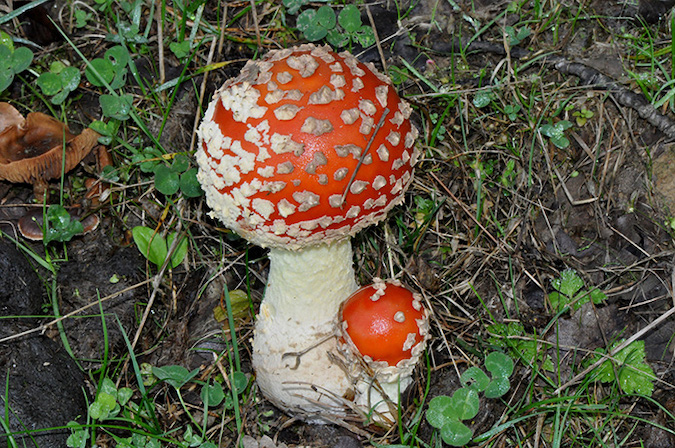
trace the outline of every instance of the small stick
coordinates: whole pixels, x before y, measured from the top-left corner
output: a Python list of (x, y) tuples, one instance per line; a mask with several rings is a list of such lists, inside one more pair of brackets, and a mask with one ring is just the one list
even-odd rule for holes
[(262, 44), (259, 26), (255, 0), (250, 0), (252, 13), (254, 24), (256, 35), (258, 50), (262, 45)]
[(557, 395), (567, 388), (585, 377), (589, 373), (606, 361), (606, 358), (610, 358), (644, 335), (675, 314), (675, 306), (640, 330), (620, 344), (618, 346), (605, 356), (600, 357), (600, 359), (585, 369), (566, 383), (561, 386), (553, 392), (553, 395)]
[(217, 59), (220, 60), (224, 43), (224, 39), (225, 29), (227, 24), (228, 8), (228, 3), (226, 2), (223, 8), (223, 15), (221, 24), (220, 35), (218, 45), (217, 55)]
[(154, 281), (156, 277), (152, 277), (136, 284), (128, 287), (104, 297), (96, 300), (65, 315), (59, 317), (37, 327), (0, 339), (0, 343), (6, 342), (34, 333), (43, 332), (52, 326), (64, 320), (76, 315), (85, 310), (104, 302), (149, 283)]
[[(195, 113), (195, 117), (191, 139), (190, 147), (189, 151), (192, 152), (194, 148), (197, 129), (199, 125), (202, 108), (203, 101), (209, 72), (205, 71), (202, 83), (200, 87), (198, 106)], [(214, 35), (211, 46), (207, 60), (207, 65), (210, 65), (212, 62), (215, 50), (216, 37)]]
[(301, 358), (303, 355), (316, 348), (329, 340), (334, 338), (334, 335), (330, 335), (321, 340), (315, 344), (313, 344), (306, 348), (300, 351), (294, 352), (287, 352), (283, 354), (281, 359), (283, 360), (288, 357), (295, 357), (295, 365), (289, 369), (295, 370), (300, 366)]
[(368, 4), (366, 4), (366, 11), (374, 34), (375, 40), (379, 55), (380, 56), (383, 68), (383, 71), (386, 75), (387, 71), (387, 65), (385, 57), (382, 49), (381, 44), (375, 23), (370, 8)]
[(163, 27), (163, 18), (161, 14), (162, 7), (162, 0), (157, 0), (157, 7), (156, 11), (157, 29), (158, 51), (159, 72), (160, 78), (160, 85), (164, 84), (165, 80), (164, 54)]
[(354, 181), (356, 176), (366, 157), (373, 142), (375, 137), (379, 130), (383, 125), (386, 117), (390, 111), (389, 108), (385, 108), (380, 119), (365, 148), (354, 171), (351, 176), (348, 183), (345, 188), (342, 195), (341, 200), (340, 207), (344, 204), (345, 200), (350, 188)]

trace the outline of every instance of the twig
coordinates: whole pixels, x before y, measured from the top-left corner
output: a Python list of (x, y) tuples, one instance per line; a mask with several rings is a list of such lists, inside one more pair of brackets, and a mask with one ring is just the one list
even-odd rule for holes
[(164, 50), (163, 29), (163, 17), (161, 13), (162, 9), (162, 0), (157, 0), (156, 18), (157, 22), (157, 31), (158, 53), (159, 72), (160, 80), (160, 85), (164, 85), (165, 81)]
[(387, 65), (383, 50), (382, 49), (380, 40), (370, 8), (366, 2), (366, 12), (368, 17), (374, 34), (376, 46), (382, 63), (383, 72), (386, 74), (387, 72)]
[(225, 2), (223, 9), (223, 17), (222, 17), (220, 33), (218, 44), (217, 56), (218, 60), (220, 60), (224, 43), (225, 37), (225, 30), (227, 23), (228, 9), (229, 3)]
[(155, 277), (150, 278), (104, 297), (96, 300), (86, 305), (60, 317), (38, 326), (38, 327), (28, 330), (0, 339), (0, 343), (7, 342), (34, 333), (41, 333), (45, 331), (50, 327), (62, 321), (78, 314), (90, 308), (130, 291), (154, 281)]
[[(675, 122), (669, 117), (660, 113), (642, 94), (636, 93), (626, 88), (611, 78), (590, 67), (578, 62), (573, 62), (561, 56), (552, 55), (543, 58), (543, 64), (552, 66), (561, 73), (578, 77), (582, 85), (588, 86), (596, 89), (608, 91), (617, 102), (621, 105), (635, 110), (639, 116), (662, 132), (670, 139), (675, 139)], [(490, 42), (474, 41), (466, 44), (459, 39), (456, 39), (438, 50), (442, 53), (452, 53), (461, 50), (467, 52), (486, 52), (506, 56), (507, 52), (503, 45)], [(540, 55), (518, 47), (509, 48), (509, 53), (512, 58), (521, 59), (539, 57)]]
[[(609, 353), (608, 353), (606, 357), (612, 357), (638, 339), (675, 314), (675, 306), (665, 313), (637, 332), (620, 344)], [(597, 361), (589, 366), (566, 383), (561, 386), (553, 392), (553, 395), (557, 395), (565, 389), (581, 380), (589, 373), (598, 367), (606, 360), (604, 356)]]
[(255, 33), (256, 33), (257, 45), (257, 46), (259, 50), (262, 45), (262, 44), (259, 26), (255, 0), (250, 0), (251, 5), (251, 9), (254, 23)]
[(506, 246), (510, 252), (513, 250), (508, 244), (498, 241), (476, 218), (471, 212), (466, 205), (461, 202), (449, 189), (446, 185), (441, 182), (434, 172), (429, 171), (429, 175), (435, 179), (435, 180), (451, 198), (454, 202), (458, 204), (462, 209), (470, 218), (488, 237), (492, 242), (499, 246)]
[[(191, 139), (190, 148), (191, 153), (194, 149), (195, 142), (197, 131), (199, 125), (204, 97), (209, 72), (205, 71), (199, 93), (198, 107), (196, 108), (195, 117)], [(216, 38), (214, 35), (212, 41), (207, 60), (207, 65), (211, 64), (213, 59), (215, 48)]]
[(344, 203), (349, 190), (355, 179), (357, 174), (365, 159), (373, 142), (375, 137), (380, 129), (383, 125), (386, 117), (390, 111), (389, 108), (385, 108), (376, 127), (375, 128), (359, 160), (357, 165), (350, 178), (343, 192), (341, 199), (340, 206)]

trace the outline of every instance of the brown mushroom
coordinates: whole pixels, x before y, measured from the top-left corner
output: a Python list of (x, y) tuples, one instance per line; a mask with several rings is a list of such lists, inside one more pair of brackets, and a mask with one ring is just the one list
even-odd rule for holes
[(61, 172), (67, 172), (74, 168), (95, 146), (100, 135), (91, 129), (86, 129), (79, 135), (72, 134), (66, 125), (47, 115), (37, 112), (29, 113), (25, 119), (10, 104), (0, 102), (0, 180), (19, 183), (29, 183), (33, 185), (36, 200), (41, 201), (45, 195), (47, 181), (61, 176)]
[[(19, 233), (26, 239), (34, 241), (42, 241), (44, 237), (43, 231), (44, 225), (44, 210), (41, 208), (36, 208), (31, 210), (19, 219), (18, 224)], [(68, 213), (72, 220), (79, 220), (83, 225), (82, 235), (92, 232), (97, 228), (100, 222), (100, 218), (94, 214), (83, 216), (84, 211), (80, 207), (67, 208)]]

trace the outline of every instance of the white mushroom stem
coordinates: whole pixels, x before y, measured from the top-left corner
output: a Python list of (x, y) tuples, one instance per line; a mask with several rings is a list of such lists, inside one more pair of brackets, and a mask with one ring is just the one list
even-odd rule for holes
[(319, 420), (322, 413), (344, 414), (345, 408), (341, 397), (351, 389), (351, 382), (346, 373), (334, 360), (340, 356), (337, 347), (336, 331), (340, 304), (357, 289), (353, 267), (351, 244), (349, 238), (329, 244), (323, 244), (296, 251), (272, 248), (269, 253), (270, 269), (266, 291), (255, 326), (252, 358), (259, 386), (263, 393), (279, 407), (305, 414), (305, 418)]
[(372, 421), (384, 424), (389, 425), (397, 421), (397, 408), (400, 403), (401, 393), (405, 391), (412, 382), (412, 372), (393, 378), (376, 375), (374, 378), (364, 375), (357, 381), (355, 403), (358, 409), (367, 414)]
[(403, 361), (399, 367), (390, 366), (375, 370), (373, 376), (362, 370), (356, 382), (356, 393), (354, 401), (356, 408), (367, 414), (371, 420), (382, 424), (389, 425), (397, 421), (397, 408), (400, 403), (401, 394), (412, 384), (412, 375), (417, 359), (412, 362)]

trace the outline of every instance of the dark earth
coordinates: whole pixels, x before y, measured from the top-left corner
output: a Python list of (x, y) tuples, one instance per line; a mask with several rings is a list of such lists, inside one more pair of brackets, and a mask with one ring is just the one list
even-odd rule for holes
[[(546, 84), (586, 90), (588, 103), (605, 122), (575, 129), (565, 151), (548, 144), (531, 159), (535, 175), (527, 179), (527, 155), (517, 159), (518, 173), (508, 196), (493, 185), (485, 192), (485, 209), (505, 223), (499, 235), (495, 226), (480, 229), (472, 219), (476, 206), (474, 165), (460, 157), (462, 116), (452, 107), (446, 119), (447, 136), (420, 164), (404, 210), (395, 211), (389, 221), (356, 237), (356, 268), (361, 284), (388, 273), (389, 248), (399, 220), (418, 230), (412, 238), (393, 242), (396, 262), (408, 284), (421, 290), (434, 306), (433, 338), (428, 357), (408, 395), (404, 418), (411, 418), (427, 389), (427, 401), (440, 394), (450, 395), (460, 386), (457, 373), (470, 365), (486, 338), (483, 325), (510, 318), (504, 310), (516, 310), (525, 329), (562, 348), (554, 353), (562, 378), (572, 379), (587, 352), (636, 333), (673, 308), (673, 231), (667, 221), (675, 207), (675, 147), (667, 133), (624, 104), (607, 98), (607, 92), (584, 86), (582, 80), (541, 59), (528, 69)], [(214, 354), (228, 349), (227, 325), (214, 319), (214, 309), (221, 307), (223, 285), (232, 290), (251, 288), (253, 306), (236, 315), (243, 371), (252, 379), (248, 353), (253, 314), (262, 295), (267, 266), (264, 251), (224, 233), (206, 214), (201, 198), (180, 204), (197, 253), (155, 282), (155, 270), (134, 246), (129, 229), (142, 224), (152, 227), (163, 220), (164, 200), (146, 184), (139, 190), (117, 190), (116, 206), (83, 204), (102, 218), (97, 230), (46, 251), (57, 260), (55, 274), (40, 266), (29, 252), (45, 257), (43, 243), (24, 240), (16, 231), (16, 222), (32, 205), (32, 187), (0, 182), (0, 315), (0, 358), (5, 404), (11, 409), (3, 424), (13, 432), (45, 428), (22, 440), (28, 446), (63, 447), (70, 432), (63, 426), (73, 419), (83, 423), (102, 367), (107, 365), (113, 378), (134, 389), (135, 379), (128, 361), (131, 346), (138, 362), (156, 366), (179, 365), (205, 372), (214, 364)], [(508, 3), (483, 0), (453, 10), (450, 2), (418, 1), (403, 26), (414, 30), (427, 49), (416, 45), (402, 32), (383, 50), (389, 64), (403, 60), (443, 87), (458, 44), (456, 37), (464, 11), (482, 19), (497, 16)], [(603, 20), (583, 22), (579, 29), (562, 31), (564, 43), (536, 42), (568, 61), (579, 62), (635, 91), (622, 68), (620, 49), (604, 44), (613, 26), (637, 27), (641, 16), (656, 30), (670, 11), (669, 2), (586, 1), (586, 8)], [(304, 446), (360, 447), (372, 443), (397, 443), (397, 433), (349, 422), (340, 425), (311, 426), (285, 415), (260, 398), (246, 409), (244, 447)], [(658, 379), (652, 399), (635, 401), (631, 413), (672, 431), (640, 424), (628, 439), (653, 448), (675, 447), (675, 388), (675, 320), (672, 315), (643, 335), (648, 360)], [(586, 283), (606, 291), (608, 301), (598, 306), (588, 303), (575, 313), (560, 316), (555, 326), (546, 299), (552, 279), (567, 267), (576, 270)], [(197, 104), (187, 85), (180, 89), (160, 141), (170, 152), (189, 149)], [(485, 150), (485, 160), (504, 161), (490, 152), (495, 140), (508, 135), (528, 149), (535, 136), (484, 117), (471, 121), (469, 141), (476, 151)], [(474, 47), (452, 88), (471, 90), (480, 86), (476, 72), (491, 73), (502, 58), (498, 51), (502, 41), (493, 38), (491, 46)], [(441, 114), (444, 108), (426, 101), (430, 86), (411, 82), (401, 87), (416, 107), (417, 126), (428, 134), (431, 113)], [(184, 423), (174, 391), (159, 385), (153, 395), (167, 429)], [(371, 8), (380, 40), (399, 31), (392, 2), (380, 2)], [(471, 426), (477, 434), (492, 428), (506, 407), (502, 402), (489, 400)], [(430, 198), (439, 206), (427, 227), (416, 226), (414, 197)], [(34, 26), (22, 32), (48, 49), (63, 45), (59, 37), (37, 27), (37, 18), (27, 19)], [(525, 388), (533, 371), (519, 363), (514, 374), (513, 403), (532, 391)], [(96, 96), (87, 90), (79, 97), (75, 115), (98, 117)], [(244, 64), (237, 63), (209, 76), (205, 98)], [(74, 179), (90, 176), (86, 163), (69, 174), (66, 184), (72, 205), (80, 202)], [(249, 47), (228, 42), (221, 59), (244, 60), (254, 55)], [(416, 435), (427, 444), (435, 431), (422, 419)], [(148, 79), (157, 76), (150, 61), (138, 60), (139, 72)], [(377, 49), (355, 52), (361, 60), (381, 63)], [(200, 407), (196, 391), (188, 389), (183, 396)], [(48, 1), (41, 6), (52, 16), (59, 6)], [(168, 80), (182, 69), (177, 63), (167, 68)], [(169, 216), (167, 226), (176, 228), (178, 218)], [(237, 434), (229, 434), (226, 446), (234, 445)], [(113, 446), (112, 439), (102, 438), (99, 446)], [(117, 153), (115, 164), (128, 163)], [(84, 47), (94, 58), (98, 49)], [(151, 122), (150, 129), (159, 129), (161, 123)], [(70, 316), (54, 323), (54, 316)], [(603, 152), (595, 160), (591, 151)]]

